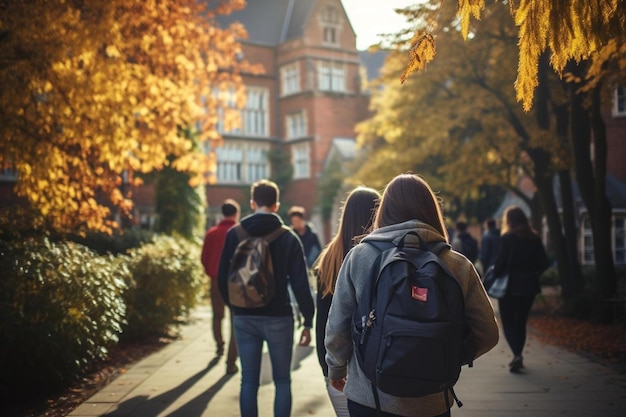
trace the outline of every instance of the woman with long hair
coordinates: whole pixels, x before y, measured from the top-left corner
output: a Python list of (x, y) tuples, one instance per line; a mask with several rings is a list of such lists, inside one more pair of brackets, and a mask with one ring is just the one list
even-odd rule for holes
[[(361, 297), (370, 283), (371, 271), (377, 268), (377, 258), (380, 253), (379, 244), (395, 244), (403, 238), (405, 245), (419, 246), (421, 241), (427, 244), (448, 243), (448, 237), (439, 203), (428, 184), (419, 176), (412, 174), (401, 174), (394, 178), (386, 187), (377, 210), (372, 232), (367, 236), (346, 255), (338, 277), (327, 324), (325, 342), (329, 380), (332, 386), (343, 391), (348, 399), (348, 407), (351, 416), (365, 417), (374, 416), (450, 416), (451, 393), (447, 390), (421, 397), (396, 397), (377, 390), (381, 413), (377, 415), (376, 404), (372, 384), (360, 368), (354, 353), (351, 331), (353, 315), (361, 303), (369, 303)], [(474, 338), (477, 358), (491, 349), (498, 342), (498, 331), (493, 309), (473, 265), (462, 255), (447, 248), (438, 253), (440, 258), (458, 282), (463, 294), (465, 320)], [(433, 359), (425, 356), (424, 363)]]
[(494, 265), (494, 276), (501, 276), (508, 273), (508, 282), (506, 294), (498, 300), (504, 334), (513, 354), (513, 359), (509, 364), (509, 371), (518, 373), (524, 366), (522, 354), (526, 340), (526, 330), (528, 317), (536, 295), (540, 292), (539, 276), (548, 268), (549, 264), (545, 249), (539, 236), (531, 227), (527, 217), (523, 210), (515, 206), (509, 206), (503, 214), (501, 243), (499, 252)]
[[(326, 351), (324, 345), (324, 337), (328, 315), (333, 296), (336, 280), (344, 258), (348, 251), (357, 243), (359, 238), (367, 234), (371, 228), (374, 212), (380, 195), (375, 189), (360, 186), (350, 192), (343, 206), (338, 231), (320, 255), (314, 267), (318, 278), (317, 299), (316, 334), (316, 347), (319, 362), (325, 378), (328, 378), (328, 369), (325, 359)], [(347, 408), (347, 401), (345, 395), (330, 385), (327, 385), (328, 393), (337, 416), (349, 416)]]

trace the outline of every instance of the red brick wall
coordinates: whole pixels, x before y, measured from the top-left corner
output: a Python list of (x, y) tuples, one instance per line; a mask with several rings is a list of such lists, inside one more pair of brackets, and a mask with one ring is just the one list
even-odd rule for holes
[(608, 152), (607, 159), (607, 172), (615, 176), (623, 182), (626, 182), (626, 116), (613, 116), (611, 112), (606, 112), (603, 114), (606, 126)]

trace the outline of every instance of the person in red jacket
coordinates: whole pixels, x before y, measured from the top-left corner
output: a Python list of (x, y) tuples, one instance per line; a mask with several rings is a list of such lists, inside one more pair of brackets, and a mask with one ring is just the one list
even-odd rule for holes
[[(217, 348), (216, 357), (221, 357), (224, 353), (224, 340), (222, 332), (222, 324), (225, 314), (225, 303), (220, 293), (217, 281), (220, 260), (227, 232), (232, 227), (238, 223), (240, 214), (240, 207), (238, 203), (231, 199), (226, 199), (220, 208), (224, 217), (220, 223), (210, 228), (206, 233), (202, 250), (201, 259), (205, 271), (211, 280), (210, 291), (210, 295), (213, 313), (213, 333)], [(238, 369), (235, 363), (238, 355), (232, 324), (232, 316), (230, 317), (231, 333), (226, 361), (227, 369), (227, 374), (237, 373)]]

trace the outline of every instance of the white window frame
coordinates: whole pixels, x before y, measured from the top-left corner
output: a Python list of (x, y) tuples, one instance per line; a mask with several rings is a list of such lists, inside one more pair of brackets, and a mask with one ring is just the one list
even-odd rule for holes
[(231, 109), (236, 109), (235, 95), (231, 89), (225, 92), (214, 92), (220, 99), (221, 106), (217, 109), (218, 119), (217, 129), (220, 134), (235, 134), (256, 137), (269, 137), (269, 89), (261, 87), (246, 87), (246, 103), (243, 109), (239, 111), (241, 122), (241, 127), (226, 129), (225, 123), (226, 113)]
[(298, 144), (293, 145), (292, 150), (292, 164), (294, 168), (293, 179), (303, 179), (310, 178), (310, 148), (308, 142), (303, 142)]
[(300, 80), (300, 75), (299, 66), (298, 62), (295, 62), (281, 67), (281, 81), (282, 95), (284, 96), (297, 93), (301, 91)]
[(269, 149), (269, 145), (254, 145), (252, 146), (248, 146), (245, 151), (245, 177), (248, 183), (252, 183), (270, 176), (270, 168), (269, 161), (267, 157), (267, 152)]
[(581, 243), (580, 247), (581, 257), (581, 264), (586, 265), (591, 265), (595, 263), (594, 253), (593, 236), (592, 232), (590, 219), (587, 213), (582, 217), (581, 226)]
[(267, 88), (253, 87), (247, 87), (247, 95), (246, 104), (242, 112), (242, 122), (243, 134), (247, 136), (262, 137), (269, 137), (269, 91)]
[(292, 139), (299, 138), (307, 136), (308, 130), (307, 125), (307, 121), (306, 112), (303, 110), (298, 112), (287, 115), (285, 119), (287, 139)]
[(226, 143), (223, 145), (215, 148), (217, 164), (217, 182), (224, 184), (234, 184), (243, 182), (243, 155), (244, 153), (241, 144), (230, 144)]
[(613, 116), (626, 116), (626, 86), (619, 86), (615, 88), (613, 111)]
[(233, 88), (229, 87), (226, 91), (222, 91), (217, 88), (213, 88), (213, 94), (217, 99), (218, 106), (217, 111), (217, 115), (218, 119), (216, 129), (220, 134), (231, 133), (241, 133), (241, 128), (226, 128), (226, 119), (227, 113), (235, 111), (236, 107), (235, 93)]
[(345, 83), (345, 66), (340, 63), (328, 61), (320, 61), (318, 67), (318, 86), (319, 90), (323, 91), (346, 92)]
[(217, 165), (217, 171), (216, 176), (218, 184), (250, 184), (256, 181), (270, 176), (270, 164), (267, 155), (271, 145), (265, 143), (255, 144), (251, 144), (239, 142), (227, 142), (223, 145), (215, 148)]

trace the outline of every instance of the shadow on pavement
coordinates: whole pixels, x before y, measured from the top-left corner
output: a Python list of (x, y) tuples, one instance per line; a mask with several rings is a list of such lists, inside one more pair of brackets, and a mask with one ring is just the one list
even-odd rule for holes
[(234, 375), (232, 374), (227, 374), (223, 376), (214, 384), (204, 392), (182, 406), (178, 409), (168, 414), (166, 417), (182, 417), (197, 416), (201, 415), (213, 398), (220, 390)]
[[(118, 405), (116, 409), (108, 413), (103, 415), (103, 417), (126, 417), (133, 416), (133, 413), (137, 412), (136, 416), (149, 417), (153, 417), (158, 415), (196, 383), (201, 379), (213, 368), (219, 363), (219, 358), (214, 358), (209, 362), (208, 366), (195, 374), (174, 388), (170, 390), (151, 398), (145, 395), (141, 395), (127, 399)], [(223, 376), (214, 386), (219, 384), (224, 378)], [(227, 375), (228, 378), (233, 375)], [(183, 414), (177, 414), (179, 417)], [(212, 386), (209, 391), (214, 388)], [(223, 382), (220, 387), (224, 384)], [(141, 410), (136, 409), (141, 408)]]

